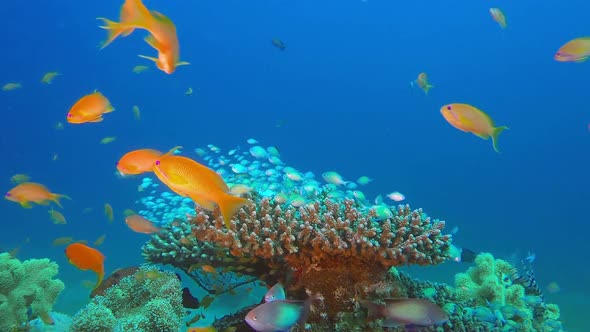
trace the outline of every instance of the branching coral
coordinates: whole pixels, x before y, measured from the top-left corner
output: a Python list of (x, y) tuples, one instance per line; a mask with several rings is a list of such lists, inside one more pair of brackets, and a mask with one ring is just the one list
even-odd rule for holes
[(440, 263), (446, 259), (451, 236), (440, 234), (445, 222), (432, 220), (420, 210), (412, 210), (406, 205), (393, 210), (391, 218), (379, 222), (373, 210), (363, 209), (352, 200), (335, 201), (326, 198), (298, 208), (278, 203), (268, 198), (259, 199), (254, 197), (251, 204), (240, 210), (232, 221), (230, 229), (226, 229), (218, 212), (211, 213), (199, 208), (195, 217), (185, 226), (180, 223), (154, 236), (143, 248), (143, 253), (148, 261), (173, 265), (189, 272), (193, 264), (209, 264), (235, 273), (246, 274), (266, 281), (270, 284), (280, 280), (289, 285), (292, 292), (306, 290), (323, 294), (325, 311), (330, 319), (335, 319), (337, 313), (351, 309), (350, 296), (356, 296), (359, 285), (371, 285), (382, 281), (389, 267), (409, 264), (430, 265)]
[(182, 322), (184, 311), (182, 304), (182, 295), (180, 282), (174, 274), (167, 272), (163, 272), (145, 267), (142, 267), (137, 273), (123, 279), (116, 285), (106, 290), (103, 296), (96, 296), (90, 304), (77, 313), (73, 319), (72, 332), (130, 331), (145, 332), (177, 332)]
[[(7, 253), (0, 253), (0, 331), (9, 331), (13, 329), (19, 328), (33, 318), (41, 316), (48, 316), (59, 294), (64, 288), (64, 283), (57, 279), (53, 279), (58, 273), (58, 265), (47, 259), (32, 259), (21, 262)], [(30, 313), (26, 312), (30, 309)]]

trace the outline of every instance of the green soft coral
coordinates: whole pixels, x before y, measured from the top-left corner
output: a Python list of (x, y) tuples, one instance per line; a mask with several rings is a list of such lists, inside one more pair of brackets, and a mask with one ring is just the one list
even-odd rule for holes
[(459, 299), (464, 300), (473, 300), (478, 305), (486, 305), (489, 303), (499, 303), (503, 305), (512, 305), (516, 307), (524, 307), (524, 288), (518, 284), (513, 284), (511, 276), (514, 272), (514, 268), (507, 262), (500, 259), (495, 259), (490, 253), (482, 253), (477, 256), (475, 260), (475, 266), (468, 269), (466, 273), (460, 273), (455, 276), (456, 293)]
[(134, 331), (139, 332), (177, 332), (182, 324), (184, 315), (184, 309), (182, 305), (182, 292), (179, 280), (174, 273), (163, 272), (147, 267), (143, 267), (135, 274), (123, 279), (117, 284), (109, 288), (104, 295), (95, 297), (90, 304), (77, 313), (73, 319), (72, 332)]
[[(23, 262), (13, 257), (8, 253), (0, 253), (0, 331), (9, 331), (25, 324), (31, 319), (40, 316), (49, 314), (59, 294), (64, 288), (64, 283), (57, 279), (53, 279), (58, 273), (59, 268), (57, 264), (47, 259), (31, 259)], [(32, 314), (26, 314), (30, 307)]]

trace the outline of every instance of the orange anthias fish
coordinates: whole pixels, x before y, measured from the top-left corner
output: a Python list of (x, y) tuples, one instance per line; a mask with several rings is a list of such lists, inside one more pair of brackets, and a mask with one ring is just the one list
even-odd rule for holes
[(465, 132), (470, 132), (484, 139), (492, 138), (493, 147), (496, 152), (499, 152), (497, 141), (498, 135), (506, 129), (509, 128), (505, 126), (495, 127), (492, 119), (484, 112), (468, 104), (455, 103), (446, 105), (441, 108), (441, 112), (444, 118), (454, 127)]
[(104, 18), (98, 18), (106, 24), (100, 27), (110, 31), (108, 36), (115, 35), (120, 31), (125, 31), (131, 28), (138, 28), (148, 30), (151, 35), (145, 38), (146, 42), (158, 51), (158, 58), (151, 57), (140, 55), (140, 57), (154, 61), (159, 69), (168, 74), (172, 74), (178, 65), (188, 65), (188, 63), (180, 60), (180, 48), (175, 25), (168, 17), (156, 11), (149, 11), (140, 0), (127, 0), (126, 3), (133, 3), (128, 6), (134, 12), (128, 16), (131, 18), (128, 21), (114, 22)]
[(126, 223), (129, 228), (138, 233), (151, 234), (159, 232), (161, 229), (157, 227), (150, 221), (139, 215), (130, 215), (125, 218)]
[(154, 171), (158, 178), (172, 190), (184, 197), (189, 197), (200, 206), (210, 211), (214, 209), (215, 204), (219, 207), (226, 226), (229, 230), (230, 225), (230, 221), (237, 210), (249, 202), (248, 200), (228, 194), (230, 190), (227, 185), (219, 174), (205, 166), (198, 163), (192, 159), (168, 153), (156, 161), (154, 165)]
[(104, 255), (98, 250), (81, 243), (72, 243), (66, 247), (65, 254), (71, 264), (82, 270), (90, 270), (96, 273), (98, 278), (95, 289), (101, 284), (104, 277)]
[(503, 29), (507, 27), (506, 17), (505, 16), (503, 12), (498, 8), (490, 8), (489, 11), (492, 17)]
[(135, 175), (147, 172), (151, 172), (153, 168), (155, 161), (163, 155), (161, 152), (153, 149), (139, 149), (127, 153), (118, 161), (116, 165), (119, 172), (125, 175)]
[(18, 185), (5, 194), (5, 199), (19, 203), (23, 208), (32, 208), (31, 203), (34, 203), (42, 205), (48, 205), (50, 201), (52, 201), (59, 206), (62, 207), (60, 203), (59, 199), (64, 198), (71, 199), (65, 195), (52, 193), (42, 184), (30, 182), (25, 182)]
[(103, 114), (113, 112), (114, 110), (109, 100), (99, 92), (94, 92), (83, 97), (74, 104), (68, 113), (66, 118), (68, 123), (79, 124), (90, 122), (99, 122), (103, 121)]
[(554, 57), (555, 60), (561, 62), (583, 62), (587, 60), (590, 55), (590, 37), (579, 37), (581, 38), (574, 39), (568, 42), (559, 48)]
[[(135, 28), (133, 27), (126, 26), (126, 24), (135, 22), (141, 15), (149, 14), (149, 10), (147, 9), (141, 1), (135, 0), (125, 0), (124, 4), (122, 5), (119, 17), (120, 21), (116, 28), (108, 29), (108, 35), (107, 39), (102, 43), (101, 48), (105, 48), (107, 46), (120, 35), (127, 36), (133, 32)], [(97, 18), (102, 20), (108, 24), (109, 21), (103, 18)]]
[(416, 81), (418, 85), (424, 92), (427, 95), (430, 89), (434, 87), (433, 85), (429, 84), (427, 74), (424, 72), (423, 72), (419, 74), (416, 80)]

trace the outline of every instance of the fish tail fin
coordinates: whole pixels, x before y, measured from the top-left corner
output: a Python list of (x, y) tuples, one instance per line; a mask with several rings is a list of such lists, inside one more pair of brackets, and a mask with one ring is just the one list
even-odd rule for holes
[(220, 199), (216, 201), (222, 214), (225, 225), (228, 230), (230, 227), (230, 222), (234, 215), (240, 208), (249, 203), (249, 200), (239, 197), (233, 196), (228, 194), (224, 194)]
[(71, 200), (71, 199), (69, 196), (60, 194), (51, 194), (51, 201), (52, 201), (61, 208), (63, 208), (63, 207), (60, 202), (60, 199), (65, 198)]
[(99, 272), (97, 272), (97, 282), (94, 288), (93, 287), (93, 291), (95, 290), (101, 285), (104, 278), (104, 270), (99, 270)]
[(298, 321), (298, 324), (302, 327), (304, 327), (306, 323), (312, 308), (313, 302), (324, 299), (323, 298), (323, 296), (319, 293), (312, 293), (307, 299), (304, 303), (303, 311), (302, 312), (300, 317)]
[(101, 50), (107, 46), (119, 36), (119, 35), (124, 34), (125, 36), (131, 33), (134, 29), (117, 22), (104, 18), (100, 17), (97, 19), (102, 21), (104, 25), (99, 26), (100, 28), (108, 30), (107, 39), (101, 43)]
[(499, 153), (500, 152), (498, 147), (497, 142), (499, 134), (503, 132), (504, 130), (509, 129), (507, 126), (502, 126), (498, 127), (495, 127), (491, 135), (493, 146), (494, 150)]
[(363, 300), (358, 301), (365, 306), (368, 310), (367, 317), (367, 321), (371, 321), (382, 318), (383, 317), (382, 312), (382, 306), (378, 304), (369, 301)]

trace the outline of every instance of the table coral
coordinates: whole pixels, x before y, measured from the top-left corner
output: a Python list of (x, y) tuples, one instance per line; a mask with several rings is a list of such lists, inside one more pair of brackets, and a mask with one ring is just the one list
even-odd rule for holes
[(8, 331), (24, 326), (30, 319), (49, 314), (59, 294), (64, 288), (64, 282), (54, 278), (58, 273), (59, 266), (48, 259), (30, 259), (22, 262), (7, 253), (0, 253), (0, 331)]
[(174, 273), (163, 272), (147, 267), (141, 267), (138, 272), (123, 279), (117, 284), (106, 290), (103, 295), (96, 296), (89, 304), (75, 315), (73, 319), (72, 332), (134, 331), (139, 332), (178, 332), (184, 316), (184, 310), (182, 304), (182, 292), (179, 280)]

